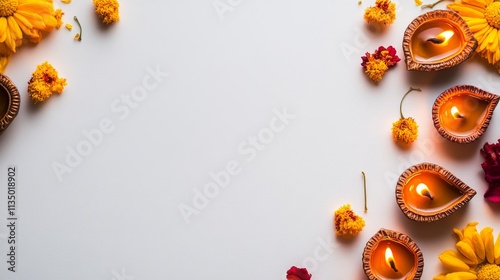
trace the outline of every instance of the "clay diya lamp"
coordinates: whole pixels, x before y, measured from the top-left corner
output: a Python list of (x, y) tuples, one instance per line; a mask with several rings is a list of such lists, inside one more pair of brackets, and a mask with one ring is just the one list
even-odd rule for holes
[(469, 143), (474, 141), (484, 134), (491, 120), (494, 110), (499, 102), (500, 96), (485, 91), (473, 86), (467, 85), (461, 85), (450, 88), (439, 95), (435, 101), (432, 110), (432, 118), (436, 129), (443, 137), (451, 141), (459, 143)]
[(471, 57), (478, 45), (477, 41), (474, 37), (468, 26), (458, 13), (446, 10), (436, 10), (421, 15), (414, 19), (408, 26), (404, 33), (404, 38), (402, 43), (407, 70), (430, 71), (442, 70), (459, 64)]
[(16, 116), (19, 110), (20, 104), (20, 95), (17, 88), (11, 80), (6, 76), (0, 73), (0, 135), (4, 132), (11, 123)]
[(367, 277), (372, 280), (379, 279), (420, 279), (423, 272), (424, 262), (423, 254), (415, 242), (411, 238), (404, 234), (394, 231), (386, 229), (380, 229), (367, 243), (364, 249), (362, 258), (364, 271)]
[(433, 222), (450, 215), (459, 209), (472, 199), (476, 195), (476, 191), (471, 188), (447, 170), (437, 164), (429, 163), (422, 163), (410, 167), (402, 173), (398, 180), (396, 188), (396, 200), (398, 205), (407, 218), (421, 222)]

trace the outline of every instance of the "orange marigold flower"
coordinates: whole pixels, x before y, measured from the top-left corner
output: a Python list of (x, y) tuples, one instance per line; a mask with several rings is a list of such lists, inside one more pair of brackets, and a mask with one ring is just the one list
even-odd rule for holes
[(93, 0), (93, 2), (95, 6), (95, 12), (99, 17), (101, 19), (103, 23), (108, 24), (119, 21), (119, 4), (117, 0)]
[(375, 6), (369, 7), (365, 9), (364, 18), (367, 22), (373, 22), (386, 25), (387, 24), (391, 24), (395, 21), (396, 17), (396, 5), (389, 0), (376, 0)]
[(366, 64), (365, 68), (365, 72), (368, 76), (371, 79), (376, 82), (378, 82), (382, 80), (383, 76), (385, 73), (389, 68), (384, 61), (380, 59), (376, 59), (372, 57), (371, 57)]
[(335, 211), (334, 219), (335, 229), (335, 233), (342, 236), (347, 235), (356, 235), (360, 233), (365, 225), (365, 222), (363, 218), (355, 214), (351, 209), (350, 204), (346, 204), (341, 207)]
[(361, 64), (364, 68), (365, 72), (369, 78), (376, 82), (380, 81), (387, 70), (392, 67), (396, 65), (401, 59), (396, 55), (396, 50), (394, 47), (390, 46), (386, 48), (381, 45), (373, 54), (367, 53), (362, 58), (362, 62)]
[(36, 69), (28, 83), (28, 93), (30, 97), (35, 103), (42, 102), (46, 100), (55, 92), (60, 94), (63, 90), (65, 85), (67, 85), (66, 79), (58, 77), (58, 72), (49, 62), (45, 62), (39, 65), (38, 65)]
[(417, 139), (418, 135), (418, 126), (416, 122), (413, 118), (410, 117), (406, 118), (402, 118), (392, 124), (392, 135), (394, 140), (403, 142), (407, 144), (414, 142)]

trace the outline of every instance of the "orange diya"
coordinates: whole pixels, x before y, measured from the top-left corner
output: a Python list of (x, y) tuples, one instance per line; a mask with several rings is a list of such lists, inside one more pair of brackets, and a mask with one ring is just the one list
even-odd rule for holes
[(443, 10), (436, 10), (421, 15), (411, 22), (404, 33), (403, 48), (407, 70), (433, 71), (448, 68), (459, 64), (469, 58), (474, 52), (478, 44), (465, 21), (461, 18), (459, 14), (451, 11)]
[(499, 101), (500, 96), (485, 91), (473, 86), (467, 85), (459, 85), (451, 88), (445, 91), (438, 96), (432, 108), (432, 118), (436, 129), (444, 138), (459, 143), (469, 143), (474, 141), (484, 134), (490, 122), (493, 112)]
[(424, 261), (422, 252), (414, 241), (406, 235), (398, 232), (386, 229), (380, 229), (367, 243), (364, 249), (363, 256), (363, 266), (365, 273), (368, 278), (373, 280), (378, 279), (420, 279), (423, 271)]
[(475, 196), (476, 191), (471, 188), (456, 177), (449, 171), (438, 165), (430, 163), (422, 163), (413, 166), (404, 171), (399, 178), (396, 187), (396, 196), (397, 204), (405, 215), (410, 219), (417, 221), (432, 222), (448, 216), (463, 206)]
[(6, 75), (0, 74), (0, 133), (1, 135), (4, 131), (11, 123), (16, 116), (19, 110), (20, 102), (20, 95), (17, 88), (13, 83)]

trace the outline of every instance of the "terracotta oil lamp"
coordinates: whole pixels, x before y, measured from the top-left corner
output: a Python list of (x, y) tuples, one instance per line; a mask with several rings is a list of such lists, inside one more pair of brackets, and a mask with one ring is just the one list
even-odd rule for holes
[(485, 91), (473, 86), (467, 85), (459, 85), (451, 88), (445, 91), (438, 96), (432, 108), (432, 118), (436, 129), (443, 137), (451, 141), (459, 143), (469, 143), (474, 141), (484, 134), (491, 120), (494, 110), (499, 102), (500, 96)]
[(16, 116), (19, 110), (20, 104), (20, 95), (17, 88), (11, 80), (6, 76), (0, 73), (0, 135), (4, 132), (11, 123)]
[(402, 173), (398, 180), (395, 193), (398, 206), (406, 216), (410, 219), (421, 222), (432, 222), (448, 216), (463, 206), (475, 196), (476, 191), (471, 188), (447, 170), (437, 164), (429, 163), (422, 163), (410, 167)]
[(474, 37), (468, 26), (458, 13), (446, 10), (436, 10), (421, 15), (414, 19), (408, 26), (404, 34), (403, 45), (404, 54), (407, 70), (431, 71), (440, 70), (460, 64), (471, 56), (479, 44)]
[(404, 234), (394, 231), (386, 229), (380, 229), (367, 243), (364, 249), (362, 258), (364, 271), (367, 277), (372, 280), (379, 279), (400, 279), (415, 280), (420, 279), (423, 272), (424, 262), (423, 254), (415, 242), (411, 238)]

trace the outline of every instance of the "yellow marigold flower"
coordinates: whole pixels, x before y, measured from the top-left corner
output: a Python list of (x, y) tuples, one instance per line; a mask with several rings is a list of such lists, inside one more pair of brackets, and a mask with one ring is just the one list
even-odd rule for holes
[(28, 83), (28, 93), (30, 97), (35, 103), (42, 102), (46, 100), (55, 92), (60, 94), (63, 90), (65, 85), (67, 85), (66, 79), (58, 77), (58, 73), (56, 69), (50, 64), (47, 62), (45, 62), (39, 65), (38, 65), (29, 82)]
[(345, 235), (356, 235), (360, 233), (365, 225), (365, 220), (361, 217), (356, 215), (351, 209), (350, 204), (346, 204), (341, 207), (335, 211), (334, 219), (335, 229), (335, 233), (342, 236)]
[(500, 37), (500, 2), (489, 0), (457, 0), (453, 3), (447, 5), (448, 8), (459, 13), (468, 25), (478, 42), (478, 47), (476, 51), (491, 64), (495, 66), (496, 70), (500, 73), (500, 49), (499, 45)]
[(453, 229), (457, 236), (458, 241), (456, 244), (457, 251), (447, 250), (438, 256), (440, 260), (446, 268), (447, 271), (434, 277), (435, 280), (447, 279), (480, 280), (496, 280), (500, 279), (500, 262), (495, 261), (495, 247), (500, 246), (500, 235), (495, 244), (493, 241), (493, 228), (487, 227), (479, 232), (476, 230), (477, 222), (471, 222), (463, 230)]
[(418, 135), (418, 126), (415, 120), (411, 117), (405, 118), (402, 111), (402, 105), (405, 98), (409, 93), (415, 90), (418, 91), (422, 91), (418, 88), (414, 88), (410, 87), (408, 91), (404, 95), (401, 100), (400, 105), (400, 119), (392, 124), (392, 134), (393, 138), (396, 142), (400, 141), (404, 143), (409, 144), (413, 142), (417, 139)]
[(392, 124), (392, 135), (394, 140), (403, 142), (407, 144), (414, 142), (417, 139), (418, 135), (418, 126), (414, 119), (410, 117), (408, 118), (402, 118)]
[(108, 24), (119, 21), (119, 4), (117, 0), (93, 0), (93, 2), (95, 6), (95, 12), (99, 17), (101, 19), (103, 23)]
[(58, 10), (55, 10), (54, 16), (57, 22), (56, 26), (54, 27), (58, 29), (61, 27), (62, 23), (62, 18), (64, 14), (61, 9), (56, 9)]
[(385, 62), (383, 60), (379, 59), (375, 59), (371, 56), (365, 66), (365, 72), (369, 78), (373, 80), (374, 82), (378, 82), (382, 80), (383, 76), (385, 73), (389, 68)]
[(367, 22), (373, 22), (381, 24), (391, 24), (395, 21), (396, 17), (396, 5), (389, 0), (376, 0), (375, 6), (369, 7), (365, 9), (364, 18)]

